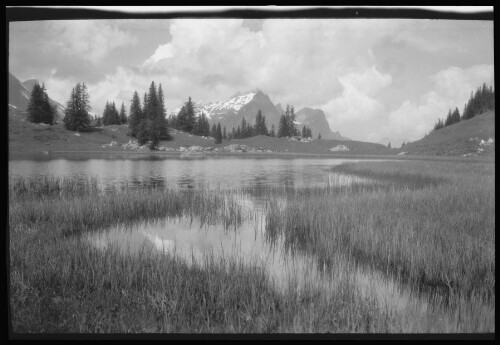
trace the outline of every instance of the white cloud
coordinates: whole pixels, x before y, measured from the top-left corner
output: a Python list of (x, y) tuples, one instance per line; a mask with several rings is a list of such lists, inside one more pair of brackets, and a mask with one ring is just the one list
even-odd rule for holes
[(377, 94), (384, 88), (388, 87), (392, 81), (392, 77), (387, 74), (382, 74), (373, 66), (360, 73), (350, 73), (339, 78), (339, 82), (343, 87), (343, 91), (341, 95), (318, 107), (324, 110), (331, 127), (336, 130), (340, 126), (344, 135), (360, 140), (364, 140), (368, 134), (370, 122), (383, 114), (385, 107), (377, 98)]
[(58, 21), (48, 22), (48, 29), (52, 34), (45, 49), (55, 49), (64, 54), (77, 57), (88, 60), (95, 63), (105, 58), (110, 51), (118, 47), (137, 44), (137, 39), (132, 35), (124, 31), (120, 30), (115, 26), (103, 22), (91, 20), (73, 20), (69, 21)]
[[(156, 35), (165, 40), (158, 45), (151, 43), (135, 66), (106, 68), (100, 81), (88, 84), (93, 111), (100, 113), (107, 99), (128, 105), (133, 91), (137, 90), (142, 95), (152, 80), (163, 85), (168, 110), (178, 107), (190, 96), (197, 102), (218, 101), (236, 92), (258, 87), (268, 94), (275, 103), (292, 104), (297, 109), (306, 106), (322, 108), (325, 112), (332, 129), (354, 139), (378, 141), (389, 137), (394, 147), (398, 141), (419, 139), (431, 129), (437, 118), (445, 116), (449, 108), (458, 106), (461, 111), (472, 90), (484, 82), (493, 84), (493, 65), (478, 65), (468, 68), (463, 67), (489, 60), (478, 60), (479, 48), (487, 46), (490, 36), (483, 37), (491, 26), (457, 21), (433, 23), (413, 20), (263, 19), (261, 31), (251, 31), (242, 19), (176, 19), (161, 22), (162, 33)], [(99, 66), (114, 49), (139, 42), (130, 34), (132, 26), (135, 33), (149, 28), (148, 21), (132, 22), (129, 27), (124, 22), (69, 21), (50, 23), (52, 44), (47, 47), (69, 56), (79, 56)], [(422, 68), (418, 59), (406, 67), (419, 74), (418, 81), (399, 78), (395, 71), (386, 74), (376, 48), (378, 43), (389, 47), (403, 39), (410, 46), (419, 48), (423, 57), (433, 56), (425, 61), (427, 68)], [(83, 80), (63, 79), (53, 73), (46, 82), (50, 97), (65, 102), (74, 84)], [(431, 76), (427, 75), (447, 65), (448, 61), (458, 61), (455, 67), (447, 67)], [(464, 47), (463, 53), (452, 55), (453, 47)], [(403, 55), (394, 57), (394, 64), (406, 61)], [(434, 64), (434, 56), (443, 58), (446, 63)], [(58, 65), (60, 74), (68, 75), (68, 67), (63, 71), (62, 65)], [(404, 87), (417, 82), (418, 88)], [(461, 54), (468, 54), (466, 59), (460, 59)]]
[[(162, 77), (169, 81), (177, 77), (186, 80), (185, 85), (177, 85), (183, 89), (174, 88), (175, 97), (190, 95), (202, 102), (218, 100), (235, 92), (257, 87), (268, 93), (275, 102), (288, 103), (292, 104), (297, 108), (328, 102), (334, 94), (341, 92), (343, 87), (337, 76), (344, 75), (373, 66), (374, 58), (369, 46), (389, 32), (394, 30), (395, 23), (388, 21), (333, 20), (329, 19), (280, 19), (264, 20), (261, 31), (253, 32), (243, 25), (243, 19), (179, 19), (172, 21), (170, 28), (171, 41), (158, 46), (153, 54), (143, 63), (143, 73)], [(360, 88), (363, 95), (370, 95), (374, 91), (366, 90), (364, 85), (358, 83), (355, 88)], [(360, 25), (365, 29), (377, 28), (377, 30), (361, 30)], [(356, 80), (348, 81), (354, 85)]]
[(456, 67), (450, 67), (435, 74), (430, 78), (434, 83), (434, 89), (422, 96), (418, 102), (406, 101), (397, 109), (390, 113), (388, 123), (385, 129), (381, 131), (381, 136), (389, 136), (394, 138), (399, 142), (406, 140), (414, 141), (423, 137), (425, 133), (430, 131), (439, 118), (445, 118), (449, 110), (458, 107), (461, 114), (464, 105), (470, 97), (470, 93), (485, 82), (489, 85), (493, 85), (494, 72), (493, 65), (478, 65), (467, 69), (463, 69)]

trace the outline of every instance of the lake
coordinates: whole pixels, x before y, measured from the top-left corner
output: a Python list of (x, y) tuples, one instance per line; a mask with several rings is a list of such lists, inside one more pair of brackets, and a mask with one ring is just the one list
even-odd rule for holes
[(243, 158), (227, 157), (199, 159), (159, 158), (155, 156), (137, 158), (117, 159), (87, 158), (81, 155), (67, 158), (24, 160), (9, 160), (9, 177), (45, 176), (60, 177), (69, 177), (83, 180), (94, 176), (104, 189), (125, 187), (124, 186), (139, 188), (146, 186), (177, 188), (210, 188), (223, 189), (239, 187), (258, 187), (273, 186), (294, 188), (299, 187), (321, 187), (331, 183), (339, 184), (349, 183), (350, 179), (330, 172), (331, 167), (347, 162), (356, 162), (361, 161), (352, 159), (284, 158)]

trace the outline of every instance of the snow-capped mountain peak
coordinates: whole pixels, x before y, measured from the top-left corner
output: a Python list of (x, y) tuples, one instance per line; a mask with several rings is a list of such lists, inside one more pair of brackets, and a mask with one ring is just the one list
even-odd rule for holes
[(213, 115), (217, 113), (231, 111), (238, 112), (241, 108), (250, 102), (254, 98), (258, 91), (259, 90), (253, 90), (246, 92), (240, 92), (221, 102), (214, 103), (204, 106), (202, 110), (203, 110), (207, 117), (212, 118)]
[[(223, 113), (232, 112), (236, 113), (243, 107), (247, 104), (252, 101), (257, 93), (262, 92), (258, 89), (248, 91), (244, 92), (238, 92), (230, 97), (223, 101), (217, 102), (213, 102), (206, 104), (201, 104), (193, 102), (196, 116), (200, 116), (202, 112), (208, 118), (212, 120), (216, 119), (215, 115)], [(176, 114), (180, 111), (181, 107), (174, 109), (173, 113)]]

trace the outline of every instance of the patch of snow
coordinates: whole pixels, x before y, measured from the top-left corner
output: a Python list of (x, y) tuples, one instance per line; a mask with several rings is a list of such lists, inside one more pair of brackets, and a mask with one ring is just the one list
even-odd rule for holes
[(75, 136), (81, 136), (80, 133), (74, 133)]
[(397, 155), (406, 155), (407, 153), (408, 152), (403, 152), (405, 151), (401, 152)]
[(9, 104), (9, 106), (15, 109), (17, 109), (17, 107), (11, 104)]
[[(202, 112), (210, 119), (215, 115), (220, 112), (230, 110), (238, 111), (252, 100), (256, 94), (255, 90), (245, 94), (237, 94), (228, 99), (224, 101), (212, 103), (202, 106), (197, 107), (197, 116)], [(218, 118), (221, 119), (221, 117)]]

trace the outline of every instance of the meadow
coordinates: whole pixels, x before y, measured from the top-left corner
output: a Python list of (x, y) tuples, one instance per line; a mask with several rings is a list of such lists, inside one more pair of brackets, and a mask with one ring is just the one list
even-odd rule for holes
[[(125, 187), (103, 193), (95, 180), (77, 181), (66, 178), (9, 178), (9, 295), (11, 324), (13, 332), (154, 333), (402, 333), (495, 333), (495, 226), (494, 163), (458, 161), (412, 161), (346, 163), (331, 169), (338, 174), (368, 179), (377, 183), (353, 183), (340, 186), (289, 188), (266, 187), (223, 190), (201, 189), (176, 190), (152, 187), (140, 190)], [(145, 243), (136, 254), (125, 254), (113, 246), (100, 251), (85, 240), (86, 234), (106, 231), (110, 226), (166, 217), (181, 217), (237, 232), (242, 223), (256, 221), (256, 215), (242, 206), (241, 199), (258, 197), (264, 206), (262, 220), (268, 242), (281, 242), (289, 255), (313, 259), (320, 269), (316, 279), (307, 279), (300, 288), (291, 282), (286, 289), (278, 289), (274, 280), (266, 272), (266, 264), (250, 264), (237, 257), (208, 255), (191, 265), (172, 253), (163, 253)]]

